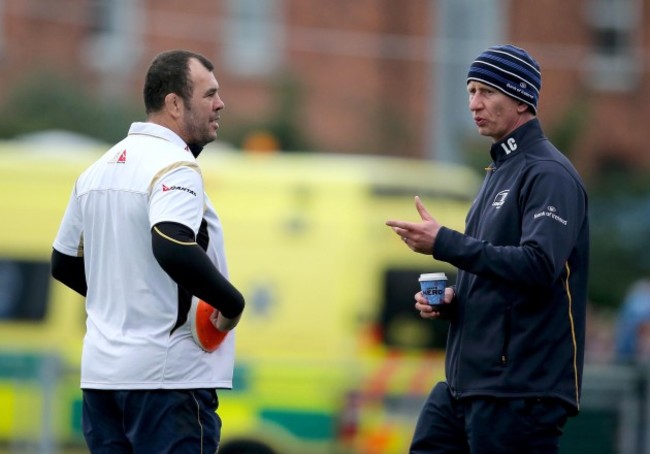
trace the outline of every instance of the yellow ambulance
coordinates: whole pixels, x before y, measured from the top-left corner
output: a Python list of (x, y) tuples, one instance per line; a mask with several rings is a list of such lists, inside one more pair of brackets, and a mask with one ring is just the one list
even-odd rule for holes
[[(385, 454), (405, 452), (419, 407), (433, 382), (441, 377), (446, 324), (420, 320), (413, 308), (419, 272), (445, 271), (453, 283), (454, 271), (431, 257), (412, 253), (384, 223), (388, 218), (419, 220), (413, 199), (418, 194), (432, 215), (445, 225), (462, 230), (465, 215), (478, 188), (479, 176), (464, 167), (412, 159), (309, 153), (246, 153), (210, 146), (199, 158), (208, 192), (223, 222), (231, 279), (247, 299), (247, 309), (237, 332), (237, 361), (234, 390), (220, 392), (220, 414), (223, 420), (223, 452), (263, 453), (264, 446), (279, 454), (330, 453), (362, 453)], [(35, 443), (73, 446), (81, 444), (78, 370), (84, 319), (83, 299), (50, 278), (48, 262), (53, 239), (76, 176), (101, 153), (101, 149), (74, 150), (53, 146), (34, 148), (15, 143), (0, 144), (0, 392), (0, 441), (8, 444)]]

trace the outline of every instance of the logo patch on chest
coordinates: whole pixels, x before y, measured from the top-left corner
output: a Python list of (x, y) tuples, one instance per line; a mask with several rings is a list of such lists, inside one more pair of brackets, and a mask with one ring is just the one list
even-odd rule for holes
[(503, 205), (509, 193), (509, 190), (505, 190), (500, 192), (496, 195), (492, 204), (492, 206), (496, 208), (496, 209), (500, 209)]

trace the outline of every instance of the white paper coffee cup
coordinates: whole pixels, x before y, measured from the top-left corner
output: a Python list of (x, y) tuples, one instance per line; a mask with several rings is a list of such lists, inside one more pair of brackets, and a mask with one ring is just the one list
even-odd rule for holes
[(447, 278), (444, 272), (438, 272), (436, 273), (425, 273), (420, 275), (419, 280), (422, 293), (427, 299), (429, 304), (433, 306), (444, 304), (443, 300), (444, 300), (445, 289), (447, 285)]

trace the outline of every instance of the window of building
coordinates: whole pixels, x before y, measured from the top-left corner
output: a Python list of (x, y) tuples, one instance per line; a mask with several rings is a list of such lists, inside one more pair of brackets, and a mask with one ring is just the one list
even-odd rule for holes
[(265, 75), (273, 72), (280, 65), (283, 35), (283, 28), (281, 22), (281, 0), (228, 0), (228, 18), (224, 27), (225, 39), (224, 53), (226, 62), (230, 71), (236, 74), (248, 76)]
[(121, 93), (123, 89), (121, 77), (129, 74), (134, 68), (141, 53), (142, 45), (140, 34), (143, 19), (142, 14), (142, 9), (138, 0), (92, 0), (88, 11), (89, 15), (90, 33), (84, 51), (85, 60), (90, 67), (105, 76), (100, 87), (104, 95), (109, 96)]
[(41, 320), (46, 316), (48, 294), (51, 280), (49, 263), (22, 260), (0, 259), (0, 320), (27, 321), (34, 321)]
[(587, 18), (591, 28), (592, 43), (592, 50), (588, 61), (587, 78), (590, 85), (595, 88), (603, 90), (632, 90), (638, 81), (641, 62), (637, 43), (641, 26), (640, 21), (642, 4), (641, 0), (591, 0), (588, 4)]

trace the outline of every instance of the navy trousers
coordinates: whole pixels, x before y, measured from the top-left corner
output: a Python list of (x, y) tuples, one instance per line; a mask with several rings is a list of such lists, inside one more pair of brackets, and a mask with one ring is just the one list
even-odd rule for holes
[(442, 382), (434, 386), (422, 409), (415, 430), (410, 450), (412, 454), (557, 454), (559, 450), (559, 441), (563, 427), (568, 417), (568, 411), (562, 403), (555, 399), (523, 398), (497, 398), (487, 397), (454, 399), (446, 383)]
[(83, 389), (82, 430), (91, 454), (193, 454), (197, 453), (214, 454), (218, 448), (221, 430), (221, 421), (216, 413), (218, 402), (216, 391), (211, 389), (169, 390), (97, 390)]

